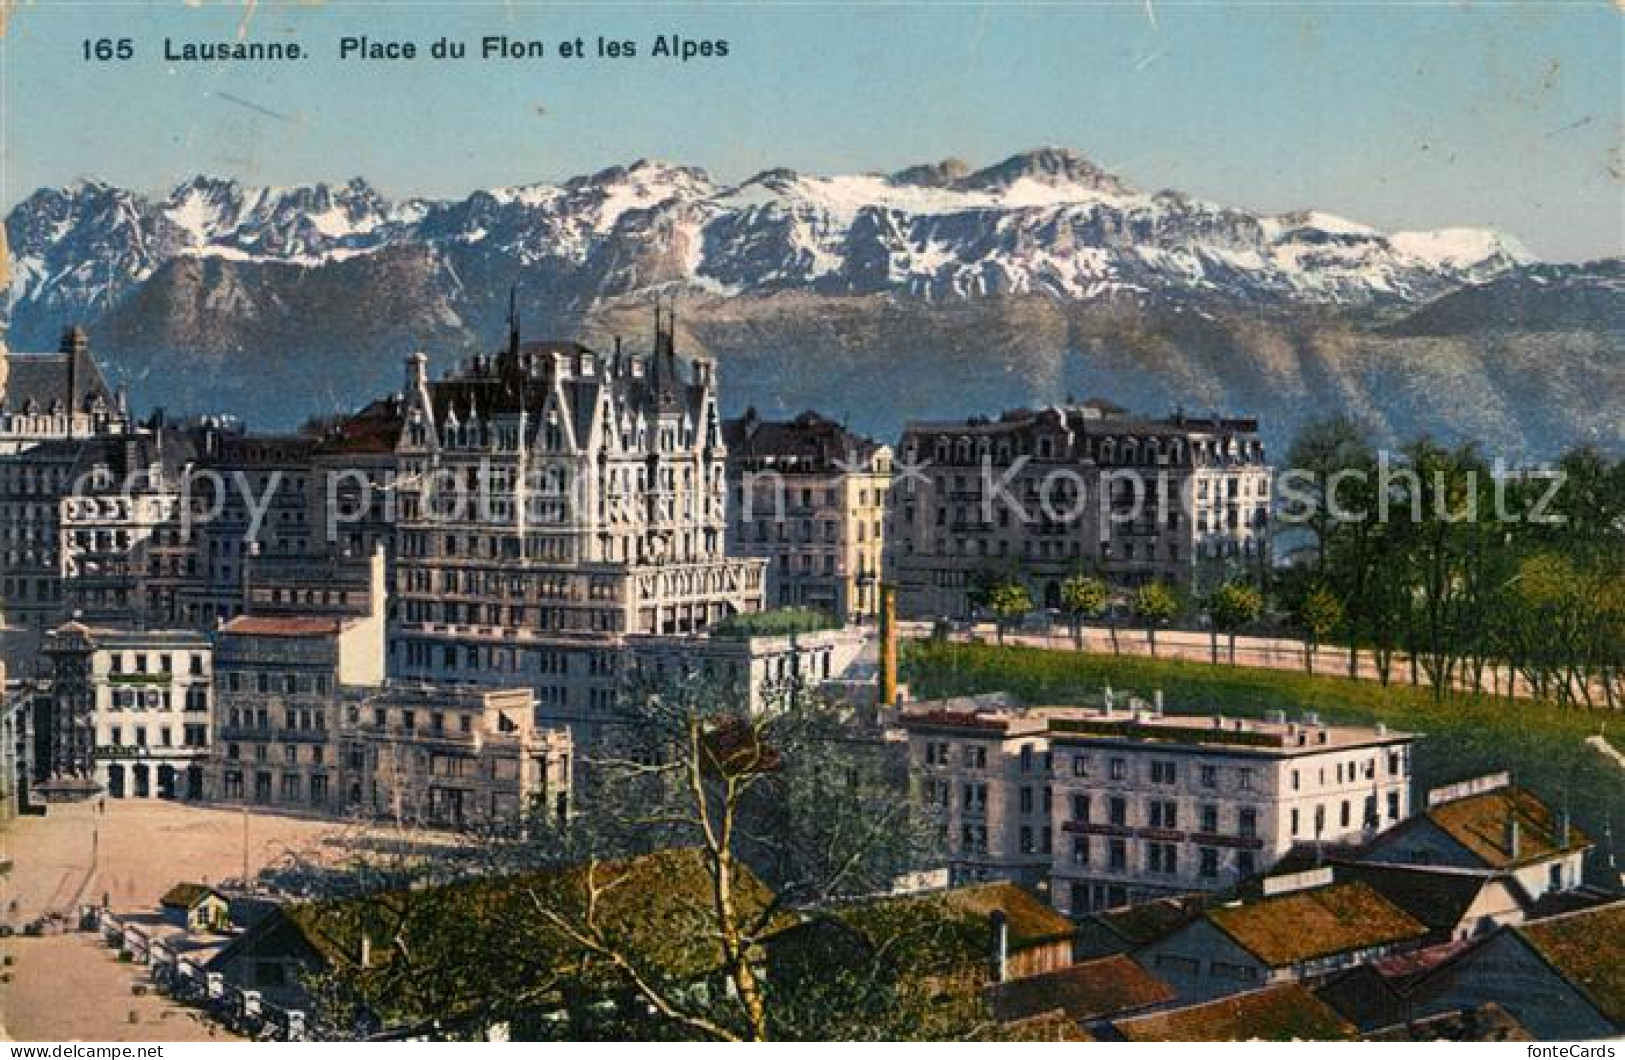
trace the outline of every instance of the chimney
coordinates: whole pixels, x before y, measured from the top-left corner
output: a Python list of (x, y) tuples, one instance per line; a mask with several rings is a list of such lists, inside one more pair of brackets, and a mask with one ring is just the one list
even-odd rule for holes
[(992, 933), (992, 950), (991, 954), (993, 983), (1001, 983), (1008, 980), (1009, 935), (1006, 915), (1001, 909), (995, 909), (988, 915)]
[(1520, 855), (1521, 841), (1520, 824), (1516, 816), (1515, 810), (1509, 804), (1509, 810), (1505, 833), (1505, 847), (1510, 859), (1517, 859)]
[(88, 339), (82, 327), (75, 325), (65, 330), (61, 339), (60, 352), (65, 355), (66, 365), (66, 404), (68, 435), (70, 439), (74, 436), (74, 415), (77, 409), (78, 387), (78, 370), (80, 357), (88, 348)]
[(1155, 715), (1159, 717), (1164, 714), (1164, 700), (1163, 691), (1158, 687), (1154, 692), (1153, 702)]
[(1559, 811), (1558, 819), (1557, 838), (1560, 849), (1566, 849), (1571, 841), (1571, 825), (1570, 812), (1566, 806)]
[(407, 366), (406, 389), (407, 393), (415, 393), (427, 387), (428, 381), (428, 358), (426, 354), (420, 351), (412, 354), (406, 359)]
[(879, 631), (881, 640), (878, 682), (879, 706), (884, 707), (894, 706), (897, 697), (898, 651), (896, 619), (896, 586), (882, 582), (879, 589), (880, 595)]
[(360, 938), (359, 961), (359, 966), (364, 969), (370, 968), (371, 964), (371, 942), (370, 937), (367, 933), (363, 932)]

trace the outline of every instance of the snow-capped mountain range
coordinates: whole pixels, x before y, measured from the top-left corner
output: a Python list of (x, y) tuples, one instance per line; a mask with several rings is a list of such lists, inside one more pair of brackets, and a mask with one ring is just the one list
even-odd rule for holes
[(1494, 278), (1533, 259), (1513, 238), (1494, 231), (1463, 229), (1389, 234), (1319, 211), (1263, 216), (1168, 191), (1144, 193), (1073, 151), (1040, 148), (976, 171), (954, 160), (884, 175), (820, 176), (771, 169), (733, 186), (719, 183), (701, 169), (644, 161), (563, 182), (480, 190), (461, 200), (389, 199), (363, 181), (268, 189), (200, 175), (159, 198), (89, 180), (33, 194), (7, 216), (13, 275), (0, 310), (10, 321), (91, 319), (115, 305), (167, 262), (181, 257), (316, 268), (399, 247), (416, 247), (516, 271), (537, 270), (589, 301), (677, 283), (728, 296), (802, 289), (823, 294), (893, 294), (931, 300), (1037, 293), (1075, 302), (1122, 295), (1219, 295), (1231, 299), (1354, 306), (1383, 302), (1420, 303), (1461, 285)]

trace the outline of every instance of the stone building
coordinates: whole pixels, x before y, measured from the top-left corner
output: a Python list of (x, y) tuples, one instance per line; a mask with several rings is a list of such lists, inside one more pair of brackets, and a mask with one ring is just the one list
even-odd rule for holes
[(35, 768), (41, 775), (40, 789), (48, 797), (88, 796), (101, 792), (112, 798), (200, 798), (213, 721), (213, 650), (207, 636), (188, 630), (125, 630), (94, 628), (72, 621), (48, 633), (43, 651), (50, 664), (49, 692), (40, 698), (44, 753)]
[(1278, 714), (1261, 720), (1166, 714), (1148, 702), (1115, 708), (1109, 692), (1099, 707), (1019, 708), (999, 700), (918, 703), (902, 711), (899, 724), (908, 732), (915, 798), (946, 821), (953, 868), (963, 874), (1048, 879), (1052, 903), (1073, 915), (1195, 891), (1218, 891), (1267, 869), (1298, 844), (1341, 844), (1368, 840), (1408, 817), (1411, 734), (1376, 727), (1328, 726), (1312, 715), (1293, 722)]
[(1053, 802), (1047, 715), (1017, 711), (1006, 697), (994, 695), (910, 704), (900, 715), (901, 728), (907, 733), (912, 796), (938, 823), (950, 862), (950, 877), (956, 882), (1007, 879), (1036, 887), (1048, 878), (1054, 841)]
[(21, 353), (8, 351), (0, 344), (0, 440), (0, 456), (16, 453), (38, 443), (121, 433), (131, 427), (124, 396), (109, 387), (89, 349), (88, 337), (82, 327), (75, 326), (65, 329), (57, 353)]
[(752, 410), (724, 425), (730, 498), (727, 542), (730, 554), (766, 559), (766, 601), (772, 607), (814, 607), (842, 620), (862, 621), (876, 615), (884, 540), (885, 499), (891, 476), (891, 450), (809, 410), (789, 421), (767, 421)]
[(212, 432), (200, 456), (191, 493), (195, 529), (193, 542), (202, 576), (181, 601), (189, 623), (203, 627), (241, 615), (245, 573), (253, 556), (298, 557), (321, 552), (319, 540), (313, 548), (310, 501), (314, 439), (296, 435), (258, 435)]
[(121, 395), (111, 390), (90, 352), (84, 330), (75, 326), (65, 330), (59, 352), (41, 354), (8, 352), (0, 344), (0, 654), (16, 673), (30, 672), (44, 632), (69, 617), (63, 599), (59, 545), (59, 505), (69, 490), (84, 441), (125, 435), (134, 429)]
[(4, 658), (14, 674), (31, 674), (44, 633), (66, 617), (61, 567), (59, 525), (62, 500), (68, 494), (81, 443), (63, 440), (34, 443), (23, 451), (0, 456), (0, 621)]
[(733, 635), (725, 629), (703, 636), (638, 635), (628, 638), (629, 682), (658, 688), (666, 680), (699, 674), (753, 713), (769, 705), (776, 696), (813, 691), (846, 675), (863, 650), (867, 638), (856, 628), (836, 628), (781, 635)]
[(658, 327), (653, 351), (600, 353), (575, 343), (522, 342), (515, 323), (507, 347), (495, 358), (478, 357), (443, 380), (430, 380), (423, 355), (410, 358), (397, 456), (396, 573), (397, 605), (390, 646), (390, 672), (408, 680), (526, 685), (537, 689), (539, 718), (571, 723), (579, 743), (614, 704), (621, 673), (617, 657), (630, 634), (696, 634), (737, 613), (762, 608), (763, 561), (729, 557), (725, 550), (725, 451), (717, 409), (714, 363), (701, 358), (682, 368), (670, 332)]
[(191, 435), (160, 426), (116, 436), (105, 436), (80, 443), (72, 471), (70, 491), (59, 503), (60, 570), (64, 608), (78, 620), (94, 624), (168, 627), (184, 622), (181, 598), (202, 579), (197, 557), (180, 515), (195, 452)]
[(1038, 607), (1059, 608), (1064, 579), (1078, 573), (1097, 573), (1121, 588), (1161, 579), (1185, 586), (1222, 580), (1266, 564), (1272, 475), (1254, 420), (1174, 416), (1164, 419), (1134, 418), (1109, 403), (1097, 401), (956, 422), (918, 422), (907, 424), (898, 453), (898, 474), (889, 495), (887, 555), (904, 617), (970, 617), (979, 584), (1010, 576), (1025, 583)]
[(571, 812), (572, 746), (568, 728), (537, 726), (534, 717), (534, 694), (530, 689), (392, 685), (375, 694), (348, 697), (339, 734), (344, 811), (440, 828), (520, 823), (528, 812), (541, 812), (562, 820)]
[(1367, 841), (1410, 816), (1412, 734), (1375, 727), (1328, 725), (1311, 713), (1296, 721), (1276, 712), (1263, 720), (1166, 714), (1149, 705), (1130, 711), (1107, 705), (1094, 716), (1055, 718), (1050, 727), (1058, 840), (1051, 870), (1052, 897), (1061, 908), (1077, 913), (1199, 890), (1218, 890), (1264, 870), (1298, 844), (1353, 844)]
[(250, 556), (243, 606), (247, 610), (218, 630), (218, 730), (208, 785), (210, 798), (337, 816), (389, 816), (406, 823), (448, 827), (518, 820), (521, 813), (539, 805), (556, 814), (568, 811), (572, 777), (570, 733), (535, 725), (535, 695), (527, 688), (481, 688), (387, 681), (385, 660), (387, 593), (382, 546), (365, 562), (318, 557), (302, 562), (288, 555), (264, 560)]

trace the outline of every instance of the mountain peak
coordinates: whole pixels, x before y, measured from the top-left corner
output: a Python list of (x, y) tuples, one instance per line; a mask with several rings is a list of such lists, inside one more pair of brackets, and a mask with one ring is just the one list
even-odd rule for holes
[(895, 172), (889, 178), (892, 183), (932, 188), (952, 188), (958, 186), (970, 172), (969, 164), (956, 157), (949, 157), (939, 162), (914, 165)]
[(1075, 150), (1061, 147), (1041, 147), (1013, 155), (1001, 162), (973, 173), (957, 182), (963, 188), (997, 190), (1007, 188), (1020, 180), (1027, 179), (1054, 186), (1071, 185), (1110, 195), (1132, 195), (1135, 189), (1116, 175), (1100, 167)]

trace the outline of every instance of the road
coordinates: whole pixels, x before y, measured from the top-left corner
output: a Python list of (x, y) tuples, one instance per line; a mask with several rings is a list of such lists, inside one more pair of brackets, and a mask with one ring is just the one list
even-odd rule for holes
[[(153, 800), (108, 800), (103, 815), (93, 802), (53, 805), (46, 817), (23, 817), (5, 826), (0, 857), (14, 860), (14, 870), (0, 882), (3, 920), (17, 927), (47, 912), (72, 913), (80, 900), (98, 904), (105, 896), (114, 910), (155, 909), (163, 892), (180, 880), (218, 881), (240, 875), (243, 862), (243, 816), (238, 811)], [(101, 1041), (229, 1040), (232, 1036), (150, 992), (138, 997), (132, 987), (145, 981), (144, 971), (119, 963), (94, 934), (66, 933), (34, 938), (12, 937), (0, 943), (11, 980), (0, 985), (0, 1035), (27, 1041)], [(340, 826), (327, 822), (251, 813), (248, 817), (248, 865), (256, 872), (298, 850), (324, 850)]]

